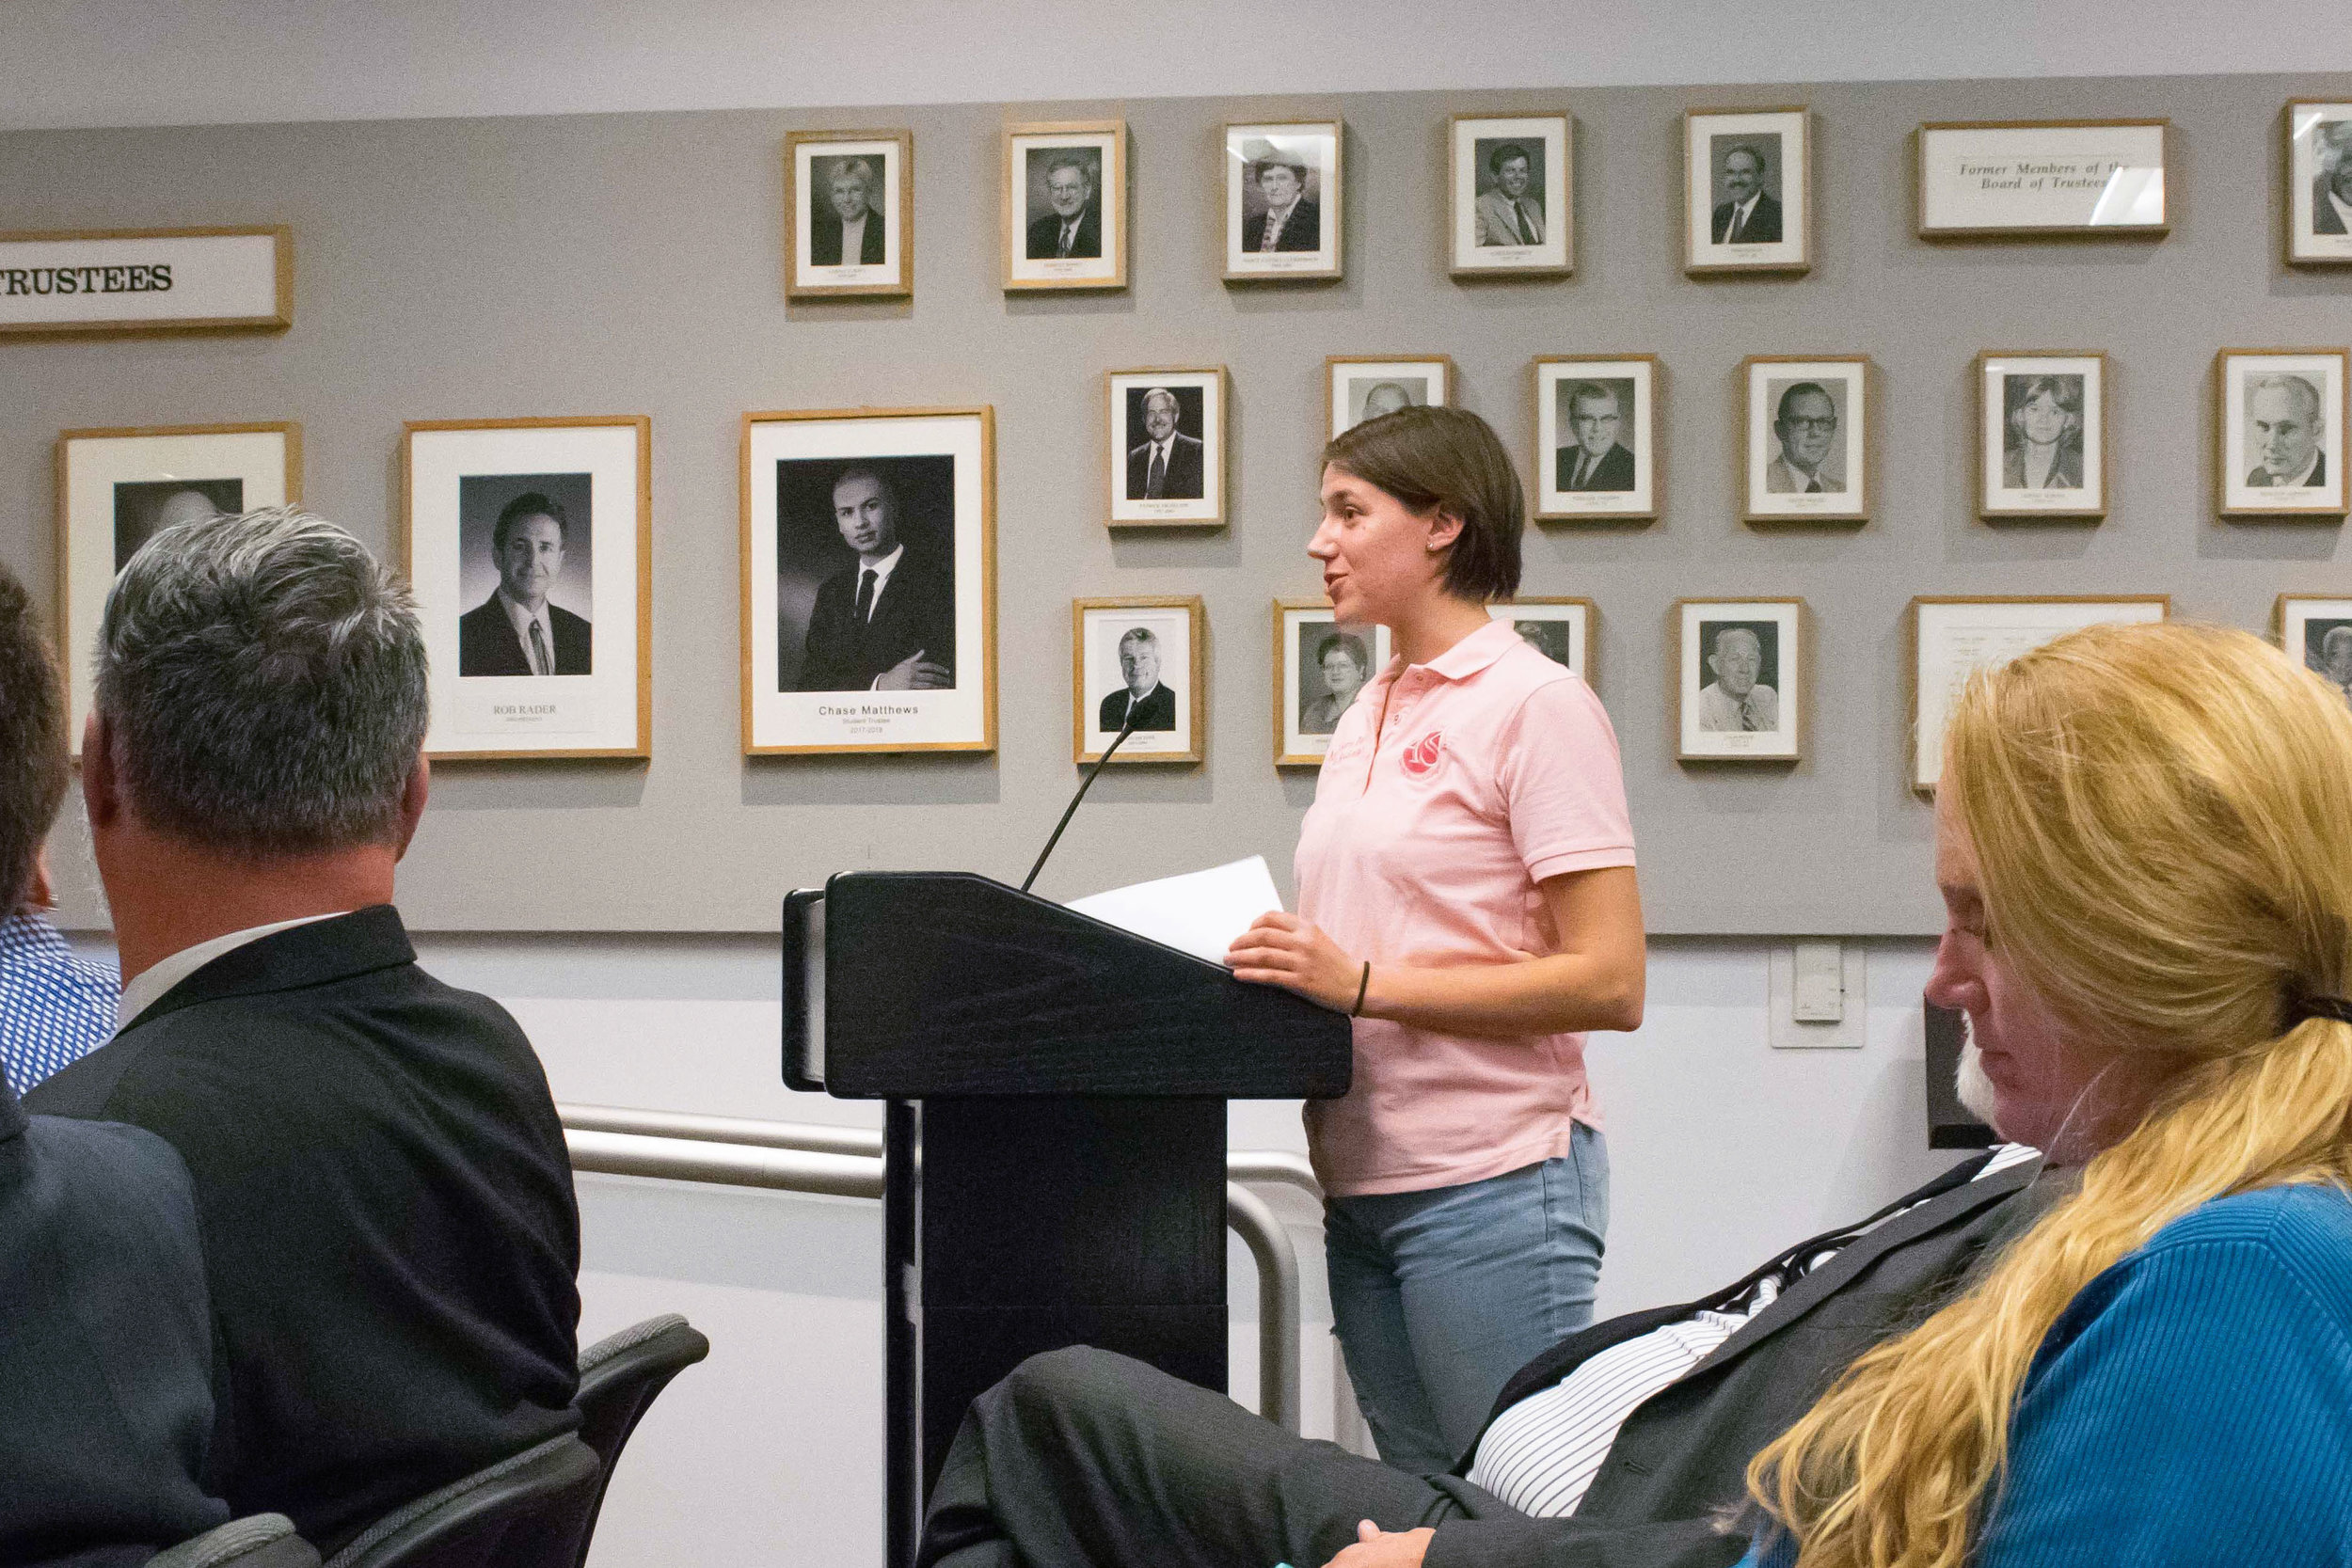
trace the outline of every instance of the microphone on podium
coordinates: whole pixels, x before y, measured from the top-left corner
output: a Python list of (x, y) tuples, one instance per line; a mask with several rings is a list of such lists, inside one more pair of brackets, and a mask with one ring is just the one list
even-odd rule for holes
[(1124, 724), (1114, 739), (1089, 770), (1021, 887), (1021, 893), (1028, 893), (1081, 801), (1112, 755), (1135, 730), (1139, 712), (1138, 705), (1131, 698)]

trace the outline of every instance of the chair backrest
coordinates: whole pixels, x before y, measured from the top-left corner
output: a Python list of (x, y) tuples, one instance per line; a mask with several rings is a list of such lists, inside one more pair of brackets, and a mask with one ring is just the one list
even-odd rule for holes
[(600, 1467), (594, 1449), (568, 1433), (527, 1449), (405, 1505), (369, 1528), (328, 1560), (327, 1568), (475, 1568), (495, 1562), (501, 1568), (569, 1568), (576, 1560), (575, 1544), (584, 1532), (586, 1504), (595, 1497)]
[(679, 1314), (666, 1314), (641, 1323), (599, 1341), (580, 1354), (577, 1406), (583, 1419), (578, 1435), (596, 1451), (602, 1467), (579, 1541), (577, 1563), (584, 1564), (603, 1497), (622, 1450), (648, 1406), (674, 1377), (708, 1354), (709, 1341)]
[(232, 1520), (149, 1559), (145, 1568), (319, 1568), (320, 1559), (315, 1549), (296, 1533), (292, 1520), (280, 1513), (262, 1513)]

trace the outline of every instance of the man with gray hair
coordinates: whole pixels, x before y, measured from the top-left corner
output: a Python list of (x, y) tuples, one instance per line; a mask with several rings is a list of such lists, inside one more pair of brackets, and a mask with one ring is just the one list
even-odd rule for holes
[(2247, 388), (2248, 445), (2258, 460), (2245, 481), (2249, 487), (2315, 487), (2327, 483), (2322, 435), (2323, 400), (2317, 388), (2306, 377), (2294, 374), (2267, 374), (2251, 379)]
[(1124, 729), (1170, 732), (1177, 728), (1177, 695), (1160, 681), (1161, 651), (1158, 638), (1149, 627), (1136, 626), (1121, 635), (1117, 650), (1123, 685), (1105, 695), (1098, 705), (1098, 729), (1114, 735)]
[(1201, 440), (1181, 433), (1181, 403), (1174, 391), (1163, 386), (1145, 390), (1139, 404), (1145, 440), (1131, 447), (1127, 458), (1127, 497), (1131, 499), (1200, 499), (1204, 493), (1205, 450)]
[(99, 637), (94, 709), (84, 735), (83, 790), (125, 980), (117, 1037), (40, 1085), (30, 1109), (145, 1127), (177, 1148), (193, 1180), (218, 1351), (212, 1474), (235, 1513), (280, 1512), (329, 1556), (392, 1508), (575, 1427), (578, 1227), (564, 1140), (544, 1076), (523, 1032), (493, 1001), (445, 987), (421, 970), (392, 900), (394, 871), (426, 805), (426, 655), (408, 592), (347, 532), (297, 510), (278, 508), (183, 525), (154, 536), (110, 589)]

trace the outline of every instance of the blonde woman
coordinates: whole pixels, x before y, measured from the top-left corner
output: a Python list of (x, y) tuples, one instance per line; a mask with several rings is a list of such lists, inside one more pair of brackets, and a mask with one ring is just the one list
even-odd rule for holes
[(1966, 1012), (1996, 1125), (2082, 1168), (2079, 1189), (2017, 1239), (1969, 1291), (1908, 1333), (1862, 1355), (1820, 1402), (1750, 1466), (1750, 1489), (1768, 1519), (1746, 1562), (1802, 1568), (2012, 1568), (2016, 1565), (2352, 1563), (2352, 712), (2318, 679), (2250, 635), (2213, 628), (2145, 626), (2084, 630), (1972, 681), (1952, 717), (1939, 797), (1937, 873), (1949, 918), (1928, 996)]

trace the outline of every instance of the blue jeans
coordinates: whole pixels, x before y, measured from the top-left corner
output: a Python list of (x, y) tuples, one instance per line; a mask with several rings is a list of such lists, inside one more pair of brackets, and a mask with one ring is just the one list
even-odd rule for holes
[(1506, 1381), (1537, 1354), (1590, 1323), (1607, 1225), (1608, 1180), (1605, 1139), (1580, 1122), (1574, 1126), (1570, 1154), (1472, 1183), (1414, 1192), (1333, 1198), (1326, 1202), (1327, 1261), (1337, 1332), (1352, 1383), (1384, 1463), (1416, 1474), (1448, 1471), (1475, 1437)]

